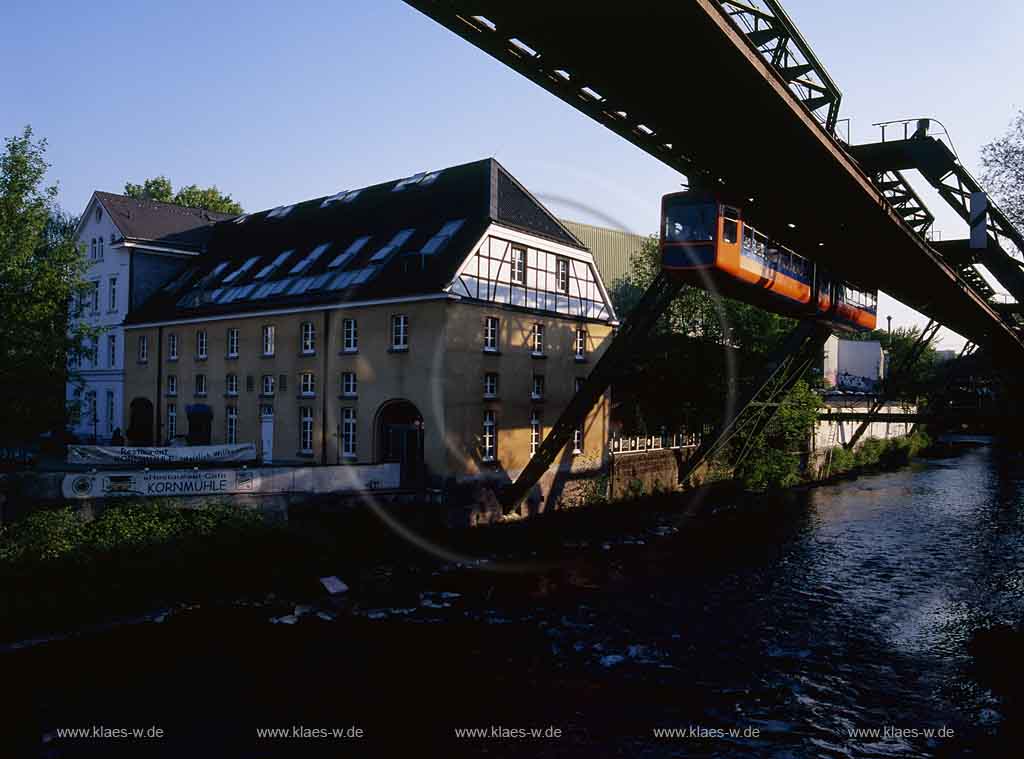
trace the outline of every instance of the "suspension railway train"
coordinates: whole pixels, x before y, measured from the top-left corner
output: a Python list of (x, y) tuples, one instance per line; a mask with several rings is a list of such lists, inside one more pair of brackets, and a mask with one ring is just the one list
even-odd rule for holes
[(723, 203), (714, 195), (690, 191), (663, 196), (660, 244), (663, 270), (693, 286), (716, 290), (722, 295), (758, 305), (768, 310), (796, 317), (815, 317), (847, 330), (873, 330), (877, 320), (877, 291), (866, 291), (831, 276), (823, 267), (777, 243), (743, 221), (740, 209)]

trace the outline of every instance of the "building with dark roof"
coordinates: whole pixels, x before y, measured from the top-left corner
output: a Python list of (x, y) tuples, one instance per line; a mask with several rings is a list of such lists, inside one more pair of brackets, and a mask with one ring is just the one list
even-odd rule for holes
[[(204, 251), (127, 315), (126, 328), (132, 356), (126, 378), (128, 435), (136, 443), (168, 442), (183, 435), (192, 443), (256, 442), (263, 461), (278, 463), (356, 464), (400, 461), (407, 478), (426, 469), (433, 481), (514, 477), (525, 464), (610, 339), (616, 316), (590, 251), (494, 159), (487, 159), (219, 221), (204, 234)], [(604, 465), (608, 399), (594, 411), (547, 481), (561, 470)]]
[(204, 251), (215, 224), (232, 216), (97, 191), (93, 193), (78, 225), (76, 236), (88, 259), (90, 290), (74, 316), (99, 329), (101, 334), (85, 355), (73, 357), (65, 396), (73, 410), (71, 430), (79, 439), (108, 442), (120, 428), (123, 432), (124, 364), (124, 340), (122, 323), (130, 309), (141, 306), (160, 287)]

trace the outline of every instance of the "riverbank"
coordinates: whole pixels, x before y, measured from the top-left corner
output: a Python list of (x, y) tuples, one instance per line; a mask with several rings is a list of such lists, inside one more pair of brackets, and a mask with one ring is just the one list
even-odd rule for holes
[[(840, 755), (854, 759), (1013, 755), (1013, 710), (974, 675), (971, 641), (976, 631), (1022, 615), (1024, 601), (1015, 575), (1024, 558), (1020, 505), (1024, 496), (1024, 459), (997, 448), (975, 448), (954, 459), (917, 460), (912, 467), (768, 496), (714, 494), (695, 517), (682, 518), (676, 497), (576, 511), (479, 530), (438, 534), (451, 559), (410, 547), (405, 557), (383, 558), (341, 576), (350, 590), (330, 596), (309, 576), (304, 597), (263, 594), (173, 608), (143, 624), (125, 625), (6, 653), (4, 670), (20, 688), (10, 716), (30, 734), (21, 756), (37, 756), (42, 736), (48, 759), (111, 756), (229, 755), (249, 758), (393, 754), (413, 741), (417, 754), (514, 757), (714, 755), (744, 757)], [(57, 730), (88, 725), (160, 727), (166, 734), (161, 743), (68, 741)], [(362, 729), (358, 747), (332, 740), (258, 739), (257, 729), (297, 726)], [(561, 730), (551, 739), (458, 738), (455, 730), (495, 727)], [(757, 730), (736, 738), (658, 737), (654, 729)], [(869, 732), (886, 727), (918, 731), (917, 737), (877, 737)], [(980, 649), (998, 669), (999, 650), (981, 636)]]
[(810, 479), (816, 483), (826, 483), (870, 473), (894, 470), (907, 465), (916, 457), (924, 455), (936, 444), (928, 434), (920, 430), (916, 430), (909, 436), (887, 439), (868, 438), (852, 450), (841, 446), (836, 446), (829, 451), (821, 465), (817, 470), (810, 472)]
[[(416, 585), (418, 576), (445, 566), (473, 566), (506, 571), (506, 565), (520, 567), (546, 556), (560, 557), (566, 548), (616, 543), (633, 535), (647, 535), (651, 528), (676, 530), (694, 519), (729, 512), (749, 514), (783, 507), (796, 491), (783, 490), (771, 494), (743, 492), (735, 482), (719, 482), (690, 491), (649, 495), (628, 501), (606, 502), (473, 530), (451, 530), (441, 525), (436, 508), (407, 504), (398, 509), (332, 511), (324, 509), (295, 510), (287, 523), (269, 523), (250, 512), (214, 502), (201, 509), (182, 510), (163, 502), (131, 503), (109, 509), (90, 521), (68, 508), (41, 512), (0, 531), (0, 643), (71, 633), (75, 630), (161, 616), (175, 609), (235, 603), (263, 604), (281, 616), (291, 607), (320, 603), (326, 596), (319, 577), (341, 576), (351, 589), (347, 599), (357, 601), (378, 583), (377, 570), (384, 565), (394, 586)], [(867, 441), (858, 452), (859, 465), (804, 488), (905, 465), (926, 440), (919, 438), (883, 446)]]

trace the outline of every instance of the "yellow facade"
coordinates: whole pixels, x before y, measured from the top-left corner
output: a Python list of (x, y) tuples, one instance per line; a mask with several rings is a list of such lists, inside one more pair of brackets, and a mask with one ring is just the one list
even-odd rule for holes
[[(167, 444), (168, 407), (174, 405), (178, 437), (190, 431), (186, 406), (205, 403), (212, 412), (210, 443), (228, 443), (227, 408), (237, 409), (236, 443), (254, 442), (261, 451), (269, 428), (273, 463), (377, 463), (390, 451), (384, 417), (411, 402), (422, 421), (425, 465), (434, 478), (515, 477), (531, 456), (531, 415), (537, 413), (543, 438), (611, 339), (612, 327), (606, 322), (585, 320), (442, 296), (385, 303), (257, 315), (240, 314), (185, 323), (126, 328), (125, 430), (139, 424), (137, 416), (153, 404), (153, 442)], [(587, 418), (578, 454), (570, 443), (559, 466), (594, 468), (604, 461), (609, 419), (609, 400), (607, 393)], [(346, 408), (355, 416), (355, 455), (344, 455), (342, 423)], [(393, 349), (393, 317), (406, 316), (408, 349)], [(494, 461), (484, 457), (485, 415), (489, 411), (494, 422)], [(356, 350), (344, 349), (345, 320), (355, 320), (358, 341)], [(485, 351), (486, 318), (497, 319), (497, 348)], [(263, 355), (263, 329), (274, 327), (274, 354)], [(313, 326), (313, 351), (303, 351), (303, 323)], [(355, 395), (343, 395), (342, 374), (355, 374)], [(302, 413), (312, 416), (311, 441), (302, 441)], [(497, 393), (485, 399), (486, 374), (496, 374)], [(576, 357), (577, 330), (584, 330), (586, 348), (582, 359)], [(315, 380), (312, 394), (303, 394), (301, 376), (309, 372)], [(543, 351), (534, 351), (534, 328), (543, 325)], [(237, 356), (229, 355), (229, 330), (237, 330)], [(274, 395), (263, 395), (263, 377), (274, 376)], [(197, 355), (198, 332), (206, 335), (206, 358)], [(196, 395), (196, 374), (205, 375), (206, 395)], [(542, 397), (532, 397), (535, 375), (543, 378)], [(228, 394), (228, 373), (237, 376), (237, 395)], [(146, 361), (138, 361), (139, 339), (146, 341)], [(177, 359), (168, 356), (172, 334), (177, 342)], [(175, 377), (177, 395), (168, 395), (168, 378)], [(264, 406), (273, 408), (272, 425), (265, 420)]]

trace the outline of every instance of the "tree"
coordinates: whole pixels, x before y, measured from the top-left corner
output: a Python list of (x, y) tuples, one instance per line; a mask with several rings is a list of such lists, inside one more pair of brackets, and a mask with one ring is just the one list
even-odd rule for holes
[(63, 428), (67, 409), (63, 401), (69, 356), (85, 353), (86, 339), (94, 337), (87, 328), (69, 319), (69, 307), (84, 300), (86, 261), (75, 240), (76, 219), (63, 213), (56, 204), (57, 185), (43, 186), (49, 166), (45, 160), (46, 140), (34, 140), (32, 129), (27, 125), (21, 135), (5, 139), (5, 149), (0, 158), (0, 393), (4, 399), (3, 437), (21, 444), (44, 432)]
[(141, 184), (125, 183), (124, 194), (134, 198), (151, 200), (168, 203), (174, 203), (174, 195), (172, 185), (169, 179), (163, 176), (147, 179)]
[(748, 441), (744, 435), (733, 444), (733, 451), (746, 449), (747, 455), (736, 468), (735, 476), (750, 490), (763, 490), (780, 487), (790, 487), (799, 483), (801, 476), (801, 458), (807, 447), (810, 432), (817, 422), (822, 399), (801, 379), (781, 402), (778, 412), (757, 439)]
[[(729, 388), (726, 381), (734, 374), (742, 385), (757, 375), (764, 365), (765, 356), (778, 346), (795, 324), (792, 320), (745, 303), (715, 296), (702, 289), (687, 286), (682, 289), (659, 322), (646, 346), (637, 350), (635, 364), (627, 376), (617, 381), (613, 392), (617, 418), (629, 432), (650, 433), (663, 426), (670, 429), (684, 427), (695, 431), (706, 425), (716, 425), (720, 422)], [(657, 237), (652, 237), (632, 256), (628, 275), (612, 284), (610, 295), (620, 317), (626, 316), (662, 269)], [(650, 393), (650, 387), (674, 388), (672, 393)]]
[(241, 214), (243, 210), (240, 204), (233, 200), (230, 195), (220, 192), (216, 186), (201, 188), (194, 184), (180, 187), (175, 193), (169, 179), (163, 175), (144, 180), (141, 185), (128, 182), (124, 188), (125, 195), (135, 198), (151, 200), (228, 214)]
[(1018, 229), (1024, 228), (1024, 108), (1017, 113), (1008, 131), (1003, 137), (981, 147), (981, 160), (984, 168), (982, 182), (996, 200), (1007, 217)]

